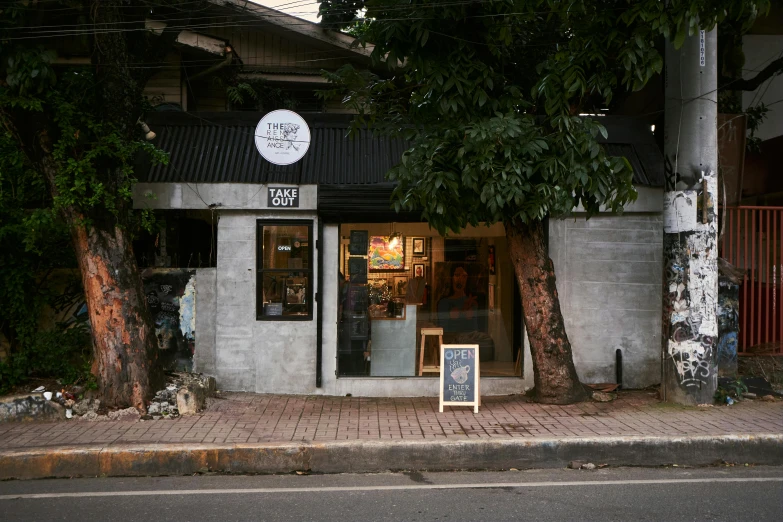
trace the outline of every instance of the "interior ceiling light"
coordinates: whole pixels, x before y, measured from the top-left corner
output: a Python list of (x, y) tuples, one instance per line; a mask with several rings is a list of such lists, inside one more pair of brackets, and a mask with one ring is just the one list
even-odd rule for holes
[(401, 233), (394, 231), (395, 225), (393, 221), (391, 228), (391, 230), (389, 238), (389, 245), (390, 247), (395, 248), (400, 241), (401, 237)]

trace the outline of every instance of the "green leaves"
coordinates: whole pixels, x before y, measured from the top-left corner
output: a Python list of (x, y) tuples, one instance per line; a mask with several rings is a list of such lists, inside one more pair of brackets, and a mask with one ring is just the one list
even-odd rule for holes
[(9, 95), (26, 96), (40, 94), (55, 84), (56, 76), (51, 66), (56, 57), (56, 53), (52, 50), (48, 50), (41, 46), (27, 48), (20, 46), (14, 46), (0, 45), (0, 53), (7, 56), (5, 68), (0, 68), (0, 76), (4, 77), (7, 85), (10, 90)]
[[(329, 78), (335, 87), (332, 92), (357, 112), (356, 125), (370, 124), (378, 131), (408, 139), (412, 145), (388, 177), (398, 183), (393, 200), (395, 208), (420, 211), (438, 231), (457, 230), (469, 224), (520, 219), (527, 220), (569, 213), (580, 203), (589, 215), (604, 209), (620, 211), (636, 197), (628, 160), (607, 156), (597, 137), (607, 138), (607, 130), (595, 122), (575, 115), (609, 107), (618, 90), (641, 90), (663, 67), (663, 59), (656, 47), (663, 37), (674, 37), (678, 46), (685, 36), (735, 14), (739, 4), (751, 4), (763, 10), (768, 0), (670, 0), (667, 4), (658, 0), (607, 3), (595, 0), (560, 2), (548, 0), (495, 0), (467, 3), (446, 3), (423, 0), (369, 0), (365, 2), (367, 23), (359, 43), (374, 43), (374, 63), (387, 63), (390, 72), (385, 75), (362, 74), (345, 67)], [(340, 2), (329, 0), (332, 9)]]

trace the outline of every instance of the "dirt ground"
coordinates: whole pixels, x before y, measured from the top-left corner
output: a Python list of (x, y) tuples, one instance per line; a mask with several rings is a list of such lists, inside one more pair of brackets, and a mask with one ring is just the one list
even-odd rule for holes
[(783, 356), (765, 355), (756, 355), (752, 356), (742, 356), (738, 358), (738, 371), (740, 376), (748, 376), (761, 377), (768, 381), (776, 391), (783, 392)]

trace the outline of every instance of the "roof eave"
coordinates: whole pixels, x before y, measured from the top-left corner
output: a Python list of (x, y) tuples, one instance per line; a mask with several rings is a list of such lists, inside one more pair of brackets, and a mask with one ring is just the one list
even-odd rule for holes
[(247, 12), (261, 20), (280, 28), (328, 44), (335, 46), (365, 58), (369, 58), (374, 47), (370, 45), (363, 47), (356, 45), (356, 39), (343, 33), (321, 27), (319, 24), (299, 18), (247, 0), (207, 0), (213, 4), (219, 6), (227, 6)]

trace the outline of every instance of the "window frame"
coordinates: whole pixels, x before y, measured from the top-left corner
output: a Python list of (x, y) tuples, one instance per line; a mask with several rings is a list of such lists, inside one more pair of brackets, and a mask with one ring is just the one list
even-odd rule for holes
[[(256, 321), (313, 321), (313, 293), (314, 275), (313, 265), (315, 261), (313, 255), (314, 251), (313, 220), (303, 219), (257, 219), (256, 228)], [(287, 268), (276, 269), (263, 267), (263, 228), (272, 226), (307, 226), (308, 234), (308, 268), (299, 270)], [(306, 295), (307, 303), (307, 315), (290, 315), (268, 316), (263, 314), (263, 280), (265, 274), (288, 274), (292, 272), (304, 272), (308, 280)]]

